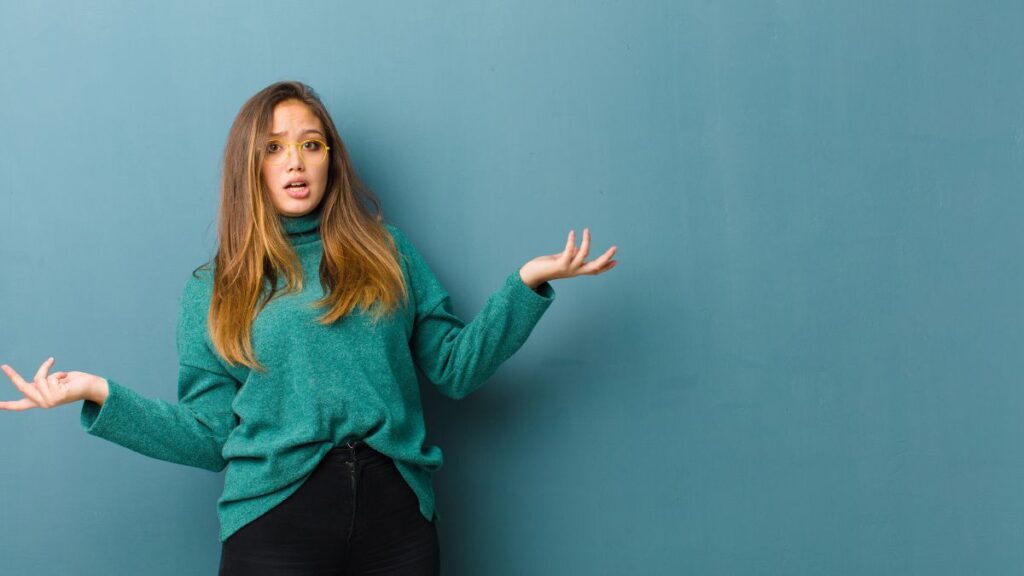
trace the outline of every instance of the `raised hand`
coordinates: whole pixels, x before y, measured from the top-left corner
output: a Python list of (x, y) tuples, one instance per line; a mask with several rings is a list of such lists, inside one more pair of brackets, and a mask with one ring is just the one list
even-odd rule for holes
[(546, 281), (562, 278), (569, 278), (584, 274), (597, 275), (606, 272), (615, 266), (619, 262), (611, 259), (618, 248), (614, 245), (598, 258), (590, 262), (586, 261), (590, 246), (590, 230), (586, 227), (583, 232), (583, 238), (581, 246), (577, 249), (575, 242), (575, 230), (570, 231), (565, 249), (559, 253), (537, 257), (526, 263), (520, 270), (520, 276), (525, 284), (531, 288), (535, 288)]
[(105, 380), (97, 376), (81, 372), (57, 372), (48, 375), (48, 371), (55, 364), (52, 357), (43, 362), (31, 382), (27, 382), (12, 368), (5, 364), (0, 367), (24, 396), (21, 400), (0, 402), (0, 409), (4, 410), (19, 411), (34, 408), (50, 408), (84, 399), (97, 399), (100, 385), (107, 384)]

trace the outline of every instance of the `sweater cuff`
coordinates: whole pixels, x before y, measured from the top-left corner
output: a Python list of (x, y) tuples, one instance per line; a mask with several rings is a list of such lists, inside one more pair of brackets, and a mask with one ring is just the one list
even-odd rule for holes
[(111, 380), (107, 378), (108, 388), (108, 395), (102, 406), (90, 400), (85, 400), (81, 408), (80, 421), (84, 430), (89, 434), (108, 439), (113, 439), (116, 435), (118, 428), (125, 424), (126, 413), (130, 408), (133, 392)]
[(555, 291), (548, 281), (537, 286), (536, 291), (532, 289), (523, 282), (518, 269), (507, 277), (505, 284), (512, 299), (533, 310), (539, 316), (548, 308), (555, 298)]

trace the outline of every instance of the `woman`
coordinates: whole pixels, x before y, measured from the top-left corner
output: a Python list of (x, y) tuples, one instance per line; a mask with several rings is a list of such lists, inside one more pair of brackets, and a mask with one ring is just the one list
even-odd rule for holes
[(431, 476), (443, 464), (440, 448), (427, 445), (414, 365), (447, 396), (460, 399), (479, 386), (520, 347), (555, 297), (549, 280), (604, 272), (615, 266), (614, 247), (588, 263), (589, 231), (577, 250), (573, 231), (562, 253), (535, 258), (510, 275), (468, 325), (453, 314), (447, 292), (401, 230), (383, 222), (378, 201), (358, 180), (332, 119), (312, 88), (297, 82), (280, 82), (263, 89), (243, 105), (231, 128), (225, 151), (217, 250), (214, 261), (196, 269), (184, 288), (176, 334), (180, 362), (177, 404), (146, 398), (113, 380), (78, 371), (50, 373), (55, 359), (47, 359), (28, 383), (6, 364), (2, 368), (25, 398), (0, 404), (2, 410), (48, 408), (84, 399), (80, 419), (85, 431), (151, 457), (216, 471), (226, 469), (224, 491), (218, 502), (222, 575), (351, 573), (437, 574), (440, 568)]

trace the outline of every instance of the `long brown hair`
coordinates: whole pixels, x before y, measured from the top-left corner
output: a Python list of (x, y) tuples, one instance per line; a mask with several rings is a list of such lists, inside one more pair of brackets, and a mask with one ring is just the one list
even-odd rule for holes
[(317, 321), (329, 325), (358, 307), (373, 311), (374, 322), (402, 304), (408, 296), (394, 240), (384, 226), (378, 199), (357, 177), (333, 120), (313, 89), (299, 81), (276, 82), (254, 95), (242, 106), (231, 127), (224, 152), (217, 252), (214, 261), (213, 288), (208, 318), (211, 340), (217, 352), (232, 365), (239, 363), (260, 371), (265, 370), (255, 357), (250, 334), (255, 317), (278, 291), (278, 275), (286, 278), (286, 294), (301, 291), (303, 280), (300, 261), (286, 234), (261, 174), (265, 140), (271, 129), (274, 107), (285, 100), (299, 100), (321, 120), (330, 149), (326, 189), (318, 209), (322, 210), (320, 228), (323, 249), (319, 274), (325, 296), (315, 304), (328, 309)]

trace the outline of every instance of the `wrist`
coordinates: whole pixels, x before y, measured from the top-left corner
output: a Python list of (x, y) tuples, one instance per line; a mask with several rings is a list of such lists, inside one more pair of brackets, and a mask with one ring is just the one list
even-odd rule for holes
[(536, 279), (527, 274), (524, 273), (522, 269), (519, 272), (520, 278), (524, 284), (532, 290), (536, 291), (537, 287), (538, 286), (543, 283), (543, 282)]
[(93, 383), (86, 397), (86, 399), (102, 406), (109, 395), (109, 385), (106, 379), (98, 377)]

